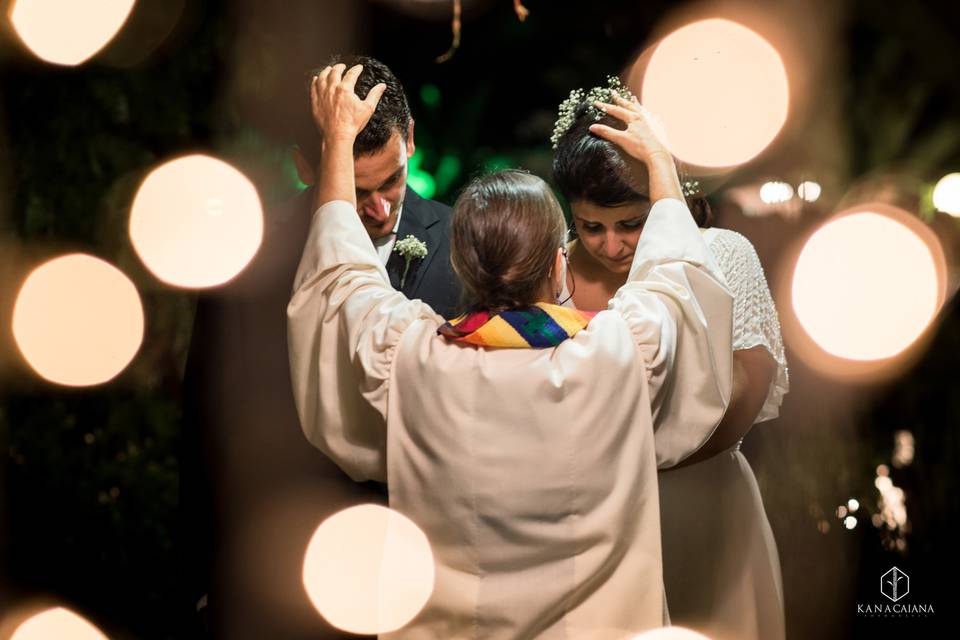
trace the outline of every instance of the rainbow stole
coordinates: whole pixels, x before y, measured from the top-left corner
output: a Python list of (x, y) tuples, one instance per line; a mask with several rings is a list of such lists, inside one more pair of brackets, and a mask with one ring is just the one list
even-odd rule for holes
[(437, 333), (452, 341), (466, 343), (484, 347), (509, 348), (551, 348), (572, 337), (588, 325), (597, 312), (587, 312), (546, 303), (536, 303), (534, 306), (492, 314), (483, 311), (466, 314), (447, 322), (438, 329)]

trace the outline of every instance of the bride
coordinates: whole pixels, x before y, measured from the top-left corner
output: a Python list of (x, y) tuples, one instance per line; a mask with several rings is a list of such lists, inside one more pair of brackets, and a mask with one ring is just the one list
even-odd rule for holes
[(323, 139), (314, 217), (288, 308), (290, 363), (296, 403), (305, 435), (355, 479), (388, 481), (391, 507), (411, 518), (427, 533), (436, 561), (435, 589), (422, 612), (396, 636), (420, 638), (625, 637), (662, 624), (664, 613), (656, 468), (678, 464), (708, 438), (725, 410), (730, 391), (730, 298), (683, 200), (675, 167), (639, 112), (623, 110), (627, 131), (614, 133), (617, 144), (646, 167), (653, 204), (628, 277), (612, 298), (610, 309), (593, 315), (553, 305), (563, 280), (565, 224), (560, 206), (543, 180), (522, 172), (506, 171), (480, 178), (466, 188), (454, 207), (450, 255), (467, 292), (470, 314), (447, 323), (426, 305), (392, 289), (354, 207), (353, 140), (374, 109), (382, 89), (377, 86), (362, 98), (353, 92), (359, 66), (346, 71), (341, 65), (325, 69), (313, 82), (314, 117)]
[[(664, 577), (671, 623), (697, 630), (714, 640), (774, 640), (785, 637), (780, 565), (776, 547), (753, 472), (739, 449), (741, 440), (754, 423), (775, 418), (789, 383), (776, 311), (758, 257), (747, 239), (731, 230), (704, 228), (702, 236), (719, 264), (734, 299), (733, 334), (733, 393), (728, 411), (709, 442), (680, 465), (659, 475)], [(578, 93), (562, 105), (555, 139), (554, 176), (558, 188), (570, 204), (577, 238), (568, 245), (571, 266), (560, 298), (570, 307), (586, 310), (603, 308), (625, 282), (640, 239), (648, 240), (651, 202), (645, 181), (637, 179), (637, 164), (601, 135), (612, 128), (622, 128), (617, 119), (601, 113), (591, 98), (612, 93), (618, 105), (636, 104), (617, 97), (615, 80), (611, 89), (597, 88), (586, 94)], [(698, 225), (705, 226), (710, 211), (703, 197), (687, 199)]]

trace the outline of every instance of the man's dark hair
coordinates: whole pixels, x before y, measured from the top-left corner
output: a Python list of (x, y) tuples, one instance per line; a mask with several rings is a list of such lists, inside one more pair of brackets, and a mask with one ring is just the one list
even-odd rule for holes
[[(350, 55), (352, 56), (336, 56), (330, 60), (326, 66), (342, 63), (348, 69), (358, 64), (363, 65), (363, 70), (356, 82), (355, 93), (361, 98), (365, 98), (371, 89), (382, 82), (386, 88), (371, 119), (357, 137), (354, 146), (354, 156), (358, 157), (374, 153), (382, 149), (396, 131), (405, 139), (411, 118), (408, 102), (401, 84), (386, 65), (376, 59), (366, 56)], [(310, 116), (310, 101), (308, 92), (305, 102), (309, 125), (300, 127), (296, 138), (296, 142), (301, 151), (313, 165), (319, 161), (319, 151), (320, 139)], [(308, 76), (307, 89), (309, 93), (311, 79), (323, 69), (319, 68), (311, 71)]]
[[(586, 102), (577, 107), (571, 126), (558, 140), (553, 159), (553, 175), (556, 186), (568, 202), (584, 201), (603, 207), (616, 207), (648, 200), (648, 194), (637, 191), (628, 181), (629, 168), (616, 145), (590, 132), (589, 127), (597, 122), (621, 130), (626, 128), (621, 120), (606, 115), (596, 121)], [(697, 224), (702, 227), (709, 226), (713, 217), (709, 205), (703, 196), (687, 196), (687, 204)], [(682, 174), (678, 165), (678, 173)]]

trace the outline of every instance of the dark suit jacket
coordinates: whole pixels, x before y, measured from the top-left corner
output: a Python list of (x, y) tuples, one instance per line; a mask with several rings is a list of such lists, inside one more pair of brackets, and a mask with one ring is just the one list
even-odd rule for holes
[[(303, 437), (292, 397), (286, 341), (286, 307), (312, 215), (310, 190), (267, 216), (263, 242), (253, 262), (235, 280), (199, 299), (184, 381), (185, 396), (181, 451), (179, 544), (183, 566), (185, 624), (194, 628), (198, 621), (193, 608), (204, 592), (208, 594), (209, 637), (234, 640), (276, 638), (311, 640), (343, 636), (326, 625), (307, 600), (301, 581), (303, 555), (313, 531), (324, 518), (352, 504), (386, 501), (383, 485), (354, 483)], [(401, 219), (400, 238), (412, 233), (428, 245), (427, 258), (412, 263), (404, 291), (428, 302), (442, 313), (452, 313), (459, 293), (449, 262), (449, 207), (421, 198), (408, 189)], [(399, 282), (396, 264), (392, 264), (390, 277)], [(208, 637), (194, 632), (184, 637)]]
[[(449, 235), (451, 208), (435, 201), (423, 199), (408, 187), (405, 197), (397, 235), (398, 241), (412, 235), (426, 243), (428, 252), (425, 258), (412, 261), (402, 291), (410, 298), (422, 299), (447, 320), (458, 315), (460, 287), (450, 263)], [(399, 290), (405, 259), (395, 250), (386, 264), (392, 285)]]

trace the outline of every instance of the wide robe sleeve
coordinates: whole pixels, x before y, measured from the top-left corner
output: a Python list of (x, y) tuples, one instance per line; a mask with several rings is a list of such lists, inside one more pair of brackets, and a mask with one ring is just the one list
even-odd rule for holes
[(723, 276), (685, 204), (675, 199), (661, 199), (653, 205), (638, 244), (628, 280), (616, 293), (609, 306), (625, 319), (647, 364), (658, 468), (667, 468), (675, 465), (699, 449), (709, 438), (722, 418), (730, 399), (732, 379), (732, 301)]
[(308, 440), (319, 448), (355, 480), (386, 480), (386, 420), (388, 385), (394, 353), (404, 331), (417, 320), (426, 319), (441, 324), (443, 319), (421, 300), (410, 300), (390, 286), (388, 276), (352, 204), (345, 201), (335, 201), (323, 204), (314, 215), (288, 307), (288, 345), (292, 385), (300, 423)]

